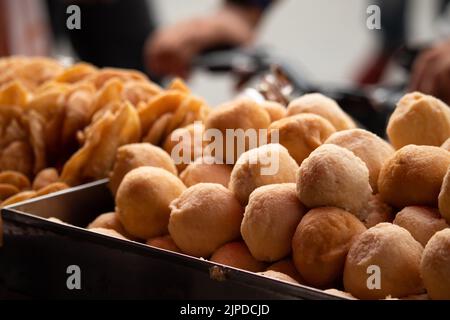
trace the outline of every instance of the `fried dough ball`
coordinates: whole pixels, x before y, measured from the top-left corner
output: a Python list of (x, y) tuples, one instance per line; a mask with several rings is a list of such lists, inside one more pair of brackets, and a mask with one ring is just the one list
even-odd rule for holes
[(378, 187), (378, 179), (379, 173), (385, 161), (394, 154), (395, 151), (391, 145), (379, 137), (372, 133), (361, 129), (352, 129), (335, 133), (326, 140), (325, 143), (337, 145), (351, 151), (362, 160), (365, 162), (369, 170), (369, 174), (370, 184), (374, 192), (377, 193)]
[(382, 201), (380, 195), (378, 194), (376, 195), (372, 195), (367, 205), (364, 207), (359, 215), (366, 228), (372, 228), (380, 223), (387, 222), (391, 223), (395, 217), (393, 208), (388, 205)]
[(399, 149), (409, 144), (420, 145), (441, 146), (450, 136), (450, 109), (445, 103), (433, 97), (416, 92), (405, 95), (400, 101), (395, 110), (388, 123), (387, 132), (389, 138), (394, 148)]
[(10, 184), (6, 184), (0, 183), (0, 201), (3, 201), (19, 193), (21, 191), (15, 186)]
[(160, 148), (147, 143), (138, 143), (134, 144), (131, 144), (120, 147), (117, 151), (114, 166), (110, 178), (109, 188), (115, 195), (120, 184), (127, 173), (137, 168), (147, 166), (161, 168), (177, 176), (177, 170), (169, 154)]
[(283, 259), (291, 253), (291, 243), (296, 229), (306, 211), (304, 207), (297, 198), (296, 191), (296, 186), (293, 182), (292, 184), (283, 184), (263, 186), (257, 189), (250, 195), (250, 199), (245, 211), (241, 227), (241, 233), (244, 240), (252, 254), (255, 258), (261, 261), (274, 262)]
[(100, 234), (116, 238), (124, 240), (129, 240), (116, 231), (111, 229), (99, 228), (93, 228), (88, 230)]
[(319, 93), (315, 93), (311, 94), (307, 94), (292, 101), (288, 107), (288, 116), (291, 116), (302, 113), (309, 113), (316, 114), (328, 120), (334, 127), (338, 131), (356, 128), (356, 124), (354, 122), (340, 107), (335, 101)]
[(250, 194), (257, 188), (265, 185), (285, 183), (295, 183), (295, 176), (298, 169), (297, 163), (289, 154), (286, 148), (278, 144), (269, 144), (256, 149), (251, 150), (243, 154), (237, 162), (232, 171), (229, 188), (234, 194), (238, 200), (243, 205), (247, 205)]
[(421, 262), (421, 274), (429, 297), (434, 300), (450, 300), (450, 229), (447, 228), (435, 234), (430, 240), (424, 250)]
[(128, 233), (137, 238), (142, 239), (148, 239), (167, 234), (170, 211), (169, 205), (175, 199), (186, 189), (183, 183), (175, 176), (164, 169), (153, 167), (142, 167), (133, 170), (127, 174), (120, 185), (116, 195), (116, 199), (117, 213), (120, 221)]
[(228, 187), (232, 171), (232, 167), (224, 164), (218, 164), (214, 163), (216, 158), (208, 157), (204, 158), (199, 158), (187, 167), (180, 175), (181, 179), (187, 187), (190, 187), (197, 184), (202, 183), (215, 183), (223, 185), (224, 187)]
[(120, 221), (117, 214), (114, 212), (110, 212), (112, 213), (106, 213), (99, 216), (92, 222), (88, 225), (87, 229), (92, 229), (101, 228), (106, 229), (113, 230), (120, 234), (126, 238), (128, 239), (132, 239), (133, 237), (127, 233)]
[(288, 275), (302, 285), (305, 281), (304, 280), (298, 272), (292, 260), (293, 259), (284, 259), (273, 264), (266, 270), (269, 271), (273, 271), (282, 273)]
[(287, 108), (282, 105), (279, 103), (272, 101), (265, 101), (259, 105), (269, 114), (271, 122), (274, 122), (286, 117), (287, 113)]
[(257, 273), (258, 275), (262, 276), (276, 280), (292, 284), (297, 285), (299, 285), (299, 283), (294, 279), (288, 275), (285, 274), (280, 272), (268, 270), (268, 271)]
[(363, 233), (367, 229), (353, 214), (337, 208), (325, 207), (314, 209), (307, 213), (298, 226), (292, 241), (293, 259), (296, 267), (302, 277), (307, 283), (319, 288), (329, 288), (336, 284), (341, 279), (347, 254), (352, 242), (356, 236)]
[(438, 147), (409, 145), (399, 150), (389, 159), (385, 163), (380, 173), (378, 186), (380, 194), (384, 202), (395, 207), (402, 208), (408, 206), (420, 205), (427, 206), (436, 207), (439, 194), (444, 177), (450, 164), (450, 153)]
[(445, 142), (444, 143), (441, 147), (442, 148), (450, 152), (450, 138)]
[(217, 249), (227, 243), (235, 240), (240, 237), (240, 227), (243, 215), (243, 209), (230, 191), (221, 185), (215, 184), (198, 184), (185, 191), (179, 198), (172, 202), (170, 206), (171, 210), (169, 225), (169, 232), (175, 242), (182, 252), (191, 256), (207, 258), (213, 254)]
[(445, 220), (450, 224), (450, 166), (444, 178), (441, 190), (438, 199), (439, 205), (439, 209), (440, 213)]
[[(358, 299), (383, 299), (389, 296), (395, 298), (399, 298), (423, 293), (424, 289), (422, 280), (420, 274), (420, 262), (423, 250), (421, 244), (414, 239), (408, 231), (398, 226), (387, 223), (382, 223), (370, 229), (355, 239), (348, 253), (345, 265), (344, 274), (344, 284), (345, 290), (349, 292)], [(379, 288), (376, 280), (370, 279), (371, 275), (380, 278)], [(378, 267), (380, 272), (378, 273), (371, 271), (371, 267)]]
[(41, 170), (36, 176), (33, 182), (32, 189), (35, 190), (39, 190), (51, 184), (58, 182), (59, 178), (59, 176), (58, 171), (54, 168), (46, 168), (48, 169)]
[(409, 231), (414, 238), (425, 247), (428, 242), (435, 233), (449, 227), (446, 222), (441, 216), (437, 209), (426, 207), (417, 207), (414, 206), (405, 208), (397, 214), (393, 223)]
[(3, 202), (2, 202), (0, 206), (3, 207), (18, 203), (24, 201), (31, 199), (35, 197), (36, 197), (37, 193), (36, 191), (23, 191), (21, 192), (16, 194), (10, 197)]
[(28, 189), (31, 185), (29, 179), (23, 174), (19, 172), (13, 171), (2, 171), (4, 172), (0, 172), (0, 184), (8, 184), (12, 185), (16, 187), (20, 190)]
[(224, 245), (217, 250), (212, 256), (210, 260), (212, 262), (217, 263), (235, 268), (244, 270), (252, 272), (260, 272), (264, 271), (266, 267), (264, 263), (255, 259), (251, 254), (245, 243), (241, 242), (233, 242)]
[(372, 191), (369, 182), (369, 172), (365, 163), (352, 152), (336, 145), (327, 144), (322, 146), (317, 149), (302, 163), (297, 176), (297, 190), (300, 201), (308, 207), (313, 208), (325, 206), (329, 206), (341, 208), (357, 215), (361, 212), (362, 208), (368, 204)]
[(8, 170), (20, 172), (27, 176), (31, 176), (33, 172), (34, 168), (33, 161), (33, 151), (29, 144), (23, 141), (14, 141), (1, 151), (0, 149), (0, 170), (4, 171)]
[(322, 145), (329, 136), (336, 132), (335, 129), (329, 121), (315, 114), (301, 114), (277, 121), (271, 124), (269, 128), (269, 140), (273, 143), (279, 143), (285, 147), (286, 147), (292, 157), (296, 160), (299, 165), (318, 147)]
[[(181, 172), (191, 163), (203, 155), (203, 146), (204, 148), (203, 136), (205, 128), (203, 124), (195, 123), (184, 128), (180, 128), (172, 132), (167, 138), (164, 144), (164, 150), (171, 155), (175, 162), (179, 172)], [(190, 150), (190, 154), (184, 154), (186, 150)]]
[(178, 253), (181, 253), (181, 251), (177, 246), (169, 234), (165, 236), (153, 238), (147, 241), (146, 244), (149, 246), (161, 249)]
[[(227, 137), (226, 131), (230, 129), (235, 130), (241, 129), (245, 131), (249, 129), (268, 129), (271, 122), (269, 114), (255, 102), (249, 99), (238, 99), (236, 100), (221, 106), (211, 112), (208, 117), (205, 124), (205, 129), (216, 129), (220, 131), (223, 137)], [(234, 137), (234, 150), (227, 149), (226, 146), (232, 141), (223, 141), (223, 150), (222, 157), (215, 155), (215, 156), (224, 160), (226, 159), (228, 164), (234, 164), (237, 159), (241, 156), (242, 152), (245, 152), (249, 150), (251, 145), (247, 138), (242, 150), (238, 149), (239, 142), (237, 137)], [(253, 141), (260, 145), (259, 136), (257, 135), (257, 141)]]

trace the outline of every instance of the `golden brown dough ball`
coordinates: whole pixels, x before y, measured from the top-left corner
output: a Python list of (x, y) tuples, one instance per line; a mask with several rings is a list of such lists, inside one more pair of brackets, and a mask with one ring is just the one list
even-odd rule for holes
[(387, 222), (391, 223), (395, 217), (393, 208), (387, 204), (383, 202), (379, 194), (375, 195), (372, 195), (368, 203), (362, 210), (359, 216), (362, 218), (362, 221), (367, 228), (372, 228), (380, 223)]
[(127, 173), (137, 168), (147, 166), (161, 168), (177, 176), (177, 170), (169, 154), (168, 154), (163, 150), (157, 147), (147, 143), (138, 143), (136, 144), (131, 144), (120, 147), (117, 152), (113, 169), (110, 178), (110, 188), (114, 195), (116, 193), (120, 184)]
[[(188, 165), (203, 155), (203, 149), (206, 145), (206, 141), (203, 141), (203, 136), (205, 128), (203, 124), (195, 123), (183, 128), (176, 129), (168, 136), (164, 144), (164, 150), (169, 154), (175, 158), (177, 158), (176, 165), (178, 172), (182, 172)], [(184, 150), (190, 150), (190, 154), (184, 154)], [(178, 146), (178, 150), (174, 149)]]
[(223, 185), (224, 187), (228, 187), (232, 171), (232, 167), (224, 164), (216, 164), (214, 158), (210, 157), (203, 157), (197, 159), (184, 170), (180, 175), (181, 179), (187, 187), (190, 187), (197, 184), (202, 183), (215, 183)]
[(298, 165), (294, 159), (290, 156), (286, 148), (278, 144), (269, 144), (256, 149), (251, 150), (243, 154), (239, 159), (232, 171), (229, 188), (234, 194), (238, 200), (243, 205), (247, 205), (250, 194), (257, 188), (265, 185), (285, 183), (295, 183), (295, 176), (298, 169)]
[(441, 216), (438, 210), (433, 208), (413, 206), (405, 208), (397, 214), (393, 223), (409, 231), (414, 238), (425, 247), (428, 242), (435, 233), (449, 227), (446, 222)]
[(285, 274), (289, 276), (295, 280), (302, 285), (305, 281), (304, 280), (298, 272), (291, 258), (288, 259), (285, 259), (277, 262), (271, 265), (267, 270), (268, 271), (273, 271)]
[(241, 242), (233, 242), (224, 245), (217, 250), (211, 257), (210, 261), (232, 267), (252, 272), (260, 272), (265, 270), (266, 265), (262, 262), (257, 260), (252, 256), (245, 243)]
[(243, 216), (243, 209), (230, 191), (224, 187), (218, 184), (198, 184), (185, 191), (179, 198), (172, 202), (170, 206), (171, 210), (169, 225), (169, 230), (170, 234), (177, 245), (181, 249), (183, 253), (197, 257), (209, 258), (219, 247), (240, 237), (240, 227)]
[(119, 219), (127, 232), (133, 236), (140, 239), (148, 239), (167, 234), (168, 230), (167, 228), (170, 214), (169, 204), (179, 196), (186, 188), (182, 182), (175, 176), (164, 169), (153, 167), (142, 167), (133, 170), (126, 175), (117, 192), (116, 199), (117, 212)]
[(48, 168), (41, 170), (36, 176), (33, 182), (32, 188), (37, 191), (51, 184), (55, 183), (59, 181), (59, 175), (58, 171), (54, 168)]
[(88, 230), (100, 234), (116, 238), (124, 240), (129, 240), (122, 235), (116, 231), (111, 229), (99, 228), (93, 228)]
[[(424, 289), (422, 280), (420, 274), (420, 264), (423, 248), (420, 243), (415, 240), (408, 231), (398, 226), (387, 223), (382, 223), (370, 229), (355, 239), (348, 253), (345, 265), (344, 274), (344, 289), (357, 298), (362, 299), (384, 299), (389, 296), (395, 298), (399, 298), (423, 293)], [(376, 283), (379, 276), (380, 283)]]
[(182, 251), (178, 248), (170, 235), (165, 235), (167, 236), (157, 237), (149, 240), (145, 243), (149, 246), (174, 252), (179, 253)]
[(333, 144), (342, 147), (351, 151), (363, 161), (368, 166), (370, 183), (374, 193), (377, 193), (378, 187), (378, 176), (384, 162), (393, 155), (395, 151), (391, 145), (379, 137), (372, 133), (361, 129), (352, 129), (335, 133), (328, 138), (325, 142), (327, 144)]
[(287, 113), (287, 108), (279, 103), (271, 101), (265, 101), (259, 105), (269, 114), (272, 123), (286, 117)]
[(445, 103), (433, 97), (416, 92), (405, 95), (399, 102), (395, 110), (388, 123), (387, 132), (389, 138), (394, 148), (399, 149), (409, 144), (420, 145), (441, 146), (450, 136), (450, 109)]
[(110, 212), (112, 213), (106, 213), (99, 216), (92, 222), (88, 225), (87, 229), (94, 229), (99, 228), (113, 230), (124, 236), (126, 238), (130, 239), (133, 237), (132, 236), (128, 234), (119, 220), (118, 215), (114, 212)]
[(329, 288), (338, 283), (342, 276), (346, 257), (349, 249), (354, 238), (366, 230), (365, 226), (353, 214), (337, 208), (326, 207), (314, 209), (307, 213), (298, 226), (292, 241), (293, 258), (295, 266), (305, 281), (312, 286), (320, 288)]
[(408, 206), (420, 205), (427, 206), (436, 207), (438, 198), (442, 183), (444, 177), (450, 164), (450, 153), (438, 147), (409, 145), (399, 150), (389, 159), (385, 163), (380, 173), (378, 186), (381, 197), (387, 203), (395, 207), (402, 208)]
[(449, 139), (444, 142), (444, 144), (440, 147), (450, 152), (450, 137)]
[(438, 200), (440, 213), (445, 220), (450, 224), (450, 166), (449, 168), (446, 175), (445, 175), (441, 189)]
[[(220, 131), (224, 138), (222, 159), (227, 159), (226, 163), (235, 162), (240, 156), (242, 152), (240, 151), (248, 151), (251, 146), (246, 138), (244, 150), (238, 150), (238, 139), (234, 137), (234, 150), (227, 149), (225, 139), (227, 129), (238, 130), (236, 129), (241, 129), (245, 131), (249, 129), (268, 129), (271, 122), (269, 114), (255, 102), (249, 99), (238, 99), (218, 107), (210, 113), (206, 121), (205, 126), (205, 130), (216, 129)], [(257, 141), (259, 146), (260, 142), (261, 141)], [(217, 154), (216, 157), (220, 158)]]
[(285, 274), (280, 272), (268, 270), (268, 271), (257, 273), (258, 275), (262, 276), (276, 280), (292, 284), (297, 285), (299, 285), (299, 283), (294, 279), (288, 275)]
[(421, 263), (421, 272), (425, 286), (428, 292), (429, 297), (434, 300), (450, 300), (450, 229), (447, 228), (435, 234), (430, 240), (424, 250)]
[(319, 93), (315, 93), (311, 94), (307, 94), (292, 101), (288, 107), (288, 116), (291, 116), (302, 113), (309, 113), (316, 114), (328, 120), (334, 127), (338, 131), (356, 128), (356, 124), (354, 122), (340, 107), (335, 101)]
[(317, 149), (302, 163), (297, 176), (297, 190), (300, 201), (308, 207), (313, 208), (327, 206), (342, 208), (356, 215), (360, 213), (363, 207), (367, 205), (372, 192), (369, 182), (369, 172), (365, 163), (352, 152), (336, 145), (327, 144), (322, 146)]
[(318, 147), (322, 145), (329, 136), (336, 132), (336, 130), (328, 120), (317, 115), (311, 114), (301, 114), (277, 121), (271, 124), (269, 128), (269, 141), (280, 144), (286, 147), (292, 157), (296, 160), (299, 165)]
[(246, 208), (241, 227), (241, 233), (244, 240), (252, 254), (256, 258), (261, 261), (274, 262), (283, 259), (291, 253), (291, 246), (292, 238), (299, 223), (306, 211), (304, 207), (297, 198), (296, 191), (296, 186), (293, 182), (292, 184), (283, 184), (263, 186), (257, 189), (251, 194), (249, 202)]

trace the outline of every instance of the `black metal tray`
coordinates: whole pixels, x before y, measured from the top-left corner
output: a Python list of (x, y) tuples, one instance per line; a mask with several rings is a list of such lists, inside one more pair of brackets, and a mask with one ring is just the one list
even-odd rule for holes
[[(139, 243), (112, 238), (81, 229), (100, 214), (113, 210), (114, 202), (106, 186), (107, 181), (103, 180), (40, 198), (27, 201), (2, 210), (4, 234), (3, 246), (0, 250), (0, 286), (5, 291), (21, 297), (42, 298), (83, 299), (170, 299), (202, 300), (215, 299), (223, 300), (328, 299), (337, 299), (318, 290), (291, 285), (246, 272), (218, 265), (202, 260), (149, 247)], [(68, 290), (67, 281), (71, 274), (67, 272), (67, 268), (72, 265), (79, 266), (81, 273), (81, 289)], [(65, 225), (46, 220), (50, 217), (55, 217), (72, 225)], [(210, 276), (217, 273), (223, 277)]]

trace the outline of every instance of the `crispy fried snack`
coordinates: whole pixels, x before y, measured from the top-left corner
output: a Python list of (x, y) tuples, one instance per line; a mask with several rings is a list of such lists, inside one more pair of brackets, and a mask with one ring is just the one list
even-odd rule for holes
[(13, 171), (2, 171), (4, 172), (0, 172), (0, 184), (8, 184), (12, 185), (16, 187), (20, 190), (24, 190), (30, 188), (31, 184), (28, 178), (23, 174), (19, 172)]
[(95, 122), (85, 130), (86, 141), (82, 148), (72, 156), (65, 165), (61, 176), (61, 180), (72, 186), (80, 184), (84, 182), (103, 178), (107, 177), (112, 167), (115, 157), (116, 150), (122, 145), (137, 142), (141, 139), (141, 129), (139, 119), (135, 109), (130, 103), (118, 103), (115, 108), (107, 111)]
[(187, 95), (184, 93), (177, 90), (169, 90), (161, 93), (157, 95), (149, 101), (149, 103), (141, 106), (138, 110), (141, 123), (143, 133), (147, 133), (154, 123), (159, 118), (166, 113), (174, 113), (178, 108)]
[(31, 91), (33, 91), (46, 82), (52, 79), (63, 72), (63, 66), (55, 60), (41, 57), (32, 58), (24, 57), (10, 57), (12, 58), (0, 59), (0, 85), (16, 80), (20, 81), (25, 87)]
[(33, 150), (27, 142), (21, 141), (17, 141), (10, 143), (7, 147), (0, 151), (0, 171), (9, 170), (20, 172), (27, 176), (31, 176), (33, 171)]
[(143, 142), (147, 142), (157, 146), (159, 145), (164, 141), (166, 129), (170, 123), (175, 114), (172, 113), (167, 113), (163, 115), (157, 120), (156, 120), (152, 127), (150, 129), (148, 133), (143, 140)]
[(15, 195), (10, 197), (1, 203), (0, 207), (3, 207), (18, 203), (24, 201), (34, 198), (38, 194), (34, 191), (23, 191), (19, 193), (18, 193)]
[(0, 183), (0, 201), (3, 201), (16, 194), (20, 192), (20, 190), (15, 186), (10, 184), (6, 184)]
[(36, 192), (36, 197), (38, 197), (46, 195), (60, 191), (70, 188), (69, 187), (66, 183), (59, 182), (55, 182), (41, 189)]
[(78, 63), (66, 69), (59, 75), (55, 77), (54, 81), (64, 83), (75, 83), (83, 80), (90, 76), (93, 77), (96, 72), (97, 74), (98, 69), (90, 64), (86, 63)]
[(92, 83), (98, 89), (102, 88), (109, 80), (114, 78), (122, 80), (122, 82), (135, 81), (140, 81), (149, 82), (148, 78), (142, 73), (138, 71), (121, 69), (111, 68), (105, 68), (85, 78), (85, 81)]
[(45, 169), (40, 171), (36, 176), (33, 182), (32, 187), (33, 190), (39, 190), (53, 183), (58, 182), (59, 178), (59, 176), (58, 171), (54, 168), (47, 168)]

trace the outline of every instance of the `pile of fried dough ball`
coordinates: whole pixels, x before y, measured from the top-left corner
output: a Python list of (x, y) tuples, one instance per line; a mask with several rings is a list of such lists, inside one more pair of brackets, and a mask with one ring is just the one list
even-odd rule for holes
[[(109, 186), (116, 199), (116, 210), (100, 216), (87, 227), (93, 232), (144, 243), (150, 246), (199, 258), (293, 284), (321, 289), (331, 295), (354, 299), (450, 299), (450, 108), (439, 99), (419, 93), (406, 94), (399, 102), (388, 124), (386, 140), (362, 129), (331, 99), (320, 94), (307, 94), (284, 106), (274, 102), (258, 103), (248, 99), (237, 99), (211, 110), (203, 100), (193, 95), (181, 80), (176, 80), (166, 89), (161, 88), (136, 71), (101, 69), (82, 63), (67, 68), (50, 59), (14, 57), (0, 60), (0, 201), (7, 205), (98, 179), (110, 177)], [(203, 153), (204, 135), (210, 128), (224, 134), (228, 130), (267, 130), (267, 141), (259, 141), (259, 147), (246, 142), (242, 153), (224, 148), (211, 155)], [(180, 136), (194, 138), (182, 143), (191, 153), (187, 162), (180, 163), (172, 157)], [(262, 173), (272, 165), (267, 159), (277, 162), (276, 171), (270, 174)], [(195, 142), (195, 133), (201, 132), (200, 153)]]
[(164, 90), (137, 71), (107, 68), (99, 69), (83, 62), (67, 67), (52, 59), (44, 58), (11, 57), (0, 59), (0, 207), (12, 204), (80, 184), (108, 177), (113, 165), (117, 150), (123, 145), (144, 142), (162, 146), (174, 130), (187, 127), (198, 120), (205, 120), (210, 110), (203, 100), (193, 95), (181, 80), (175, 80)]
[[(122, 237), (145, 242), (150, 246), (209, 260), (215, 263), (244, 270), (289, 283), (322, 289), (330, 295), (353, 299), (450, 299), (450, 139), (450, 108), (434, 97), (412, 92), (402, 98), (389, 122), (387, 133), (390, 143), (367, 131), (357, 128), (355, 122), (332, 100), (320, 94), (304, 95), (286, 107), (273, 103), (261, 105), (249, 100), (239, 99), (213, 110), (206, 119), (205, 128), (232, 129), (268, 129), (268, 143), (240, 154), (234, 165), (214, 164), (201, 157), (195, 159), (179, 173), (169, 154), (173, 145), (165, 150), (147, 143), (126, 145), (119, 148), (111, 176), (111, 188), (116, 198), (116, 212), (98, 218), (90, 227), (112, 229)], [(274, 155), (278, 162), (278, 171), (271, 175), (260, 174), (267, 163), (260, 160)], [(278, 129), (279, 144), (269, 138)]]

